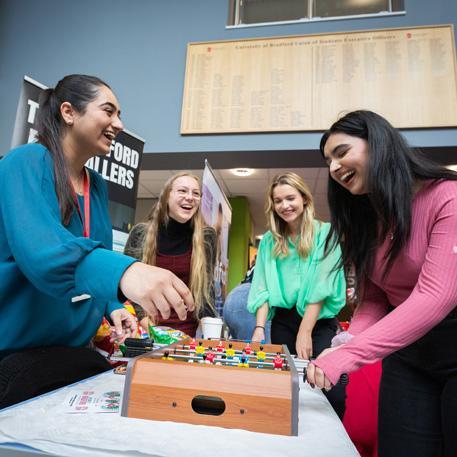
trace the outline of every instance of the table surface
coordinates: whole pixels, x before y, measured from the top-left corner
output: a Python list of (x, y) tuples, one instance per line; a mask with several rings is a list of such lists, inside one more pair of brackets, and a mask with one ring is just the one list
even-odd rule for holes
[(85, 389), (123, 390), (125, 378), (111, 371), (4, 410), (0, 412), (0, 457), (15, 457), (36, 456), (37, 454), (23, 447), (19, 449), (15, 448), (17, 443), (55, 455), (75, 457), (141, 456), (174, 457), (229, 457), (240, 456), (259, 457), (302, 457), (306, 456), (321, 457), (333, 456), (344, 457), (359, 456), (335, 413), (321, 391), (312, 389), (300, 380), (299, 409), (299, 435), (294, 437), (257, 433), (248, 431), (169, 422), (143, 420), (121, 417), (119, 413), (100, 413), (70, 414), (64, 406), (66, 397), (71, 393)]

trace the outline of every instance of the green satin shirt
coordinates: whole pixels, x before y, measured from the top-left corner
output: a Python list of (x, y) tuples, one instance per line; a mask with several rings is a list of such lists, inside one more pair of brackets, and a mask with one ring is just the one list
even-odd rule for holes
[(275, 306), (290, 309), (296, 305), (298, 313), (303, 316), (307, 303), (317, 303), (322, 301), (323, 305), (318, 319), (335, 317), (345, 304), (346, 296), (346, 283), (343, 269), (335, 269), (341, 255), (339, 244), (325, 256), (324, 254), (326, 237), (330, 229), (330, 224), (314, 220), (314, 245), (310, 255), (306, 258), (300, 257), (293, 242), (289, 238), (289, 254), (285, 257), (277, 257), (273, 255), (274, 240), (271, 231), (267, 232), (262, 239), (258, 250), (253, 280), (249, 295), (247, 309), (254, 314), (266, 301), (270, 307), (268, 319), (271, 319), (274, 315)]

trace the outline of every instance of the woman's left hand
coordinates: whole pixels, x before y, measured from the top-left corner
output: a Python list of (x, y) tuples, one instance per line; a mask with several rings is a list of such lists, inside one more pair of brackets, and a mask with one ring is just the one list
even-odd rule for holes
[(313, 353), (313, 346), (312, 341), (311, 332), (305, 331), (300, 330), (297, 335), (296, 342), (296, 350), (298, 358), (308, 360), (312, 357)]
[(118, 343), (124, 342), (126, 338), (133, 337), (136, 335), (137, 329), (137, 323), (133, 315), (125, 308), (121, 308), (113, 311), (110, 315), (112, 321), (114, 326), (114, 331), (112, 332), (111, 341), (115, 341)]

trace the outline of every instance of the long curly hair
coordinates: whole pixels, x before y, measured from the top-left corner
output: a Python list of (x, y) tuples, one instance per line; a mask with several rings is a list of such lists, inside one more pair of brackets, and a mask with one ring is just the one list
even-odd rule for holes
[[(197, 209), (191, 220), (191, 226), (193, 230), (192, 241), (192, 251), (190, 273), (190, 290), (193, 296), (196, 307), (195, 315), (199, 318), (206, 302), (209, 307), (214, 308), (213, 300), (211, 296), (211, 283), (210, 276), (212, 272), (208, 272), (205, 243), (209, 242), (205, 239), (204, 232), (205, 225), (201, 213), (200, 204)], [(178, 178), (186, 176), (194, 179), (198, 184), (201, 191), (201, 183), (199, 178), (189, 172), (181, 172), (174, 175), (167, 180), (160, 194), (157, 202), (148, 217), (143, 253), (142, 261), (150, 265), (156, 265), (157, 244), (158, 234), (160, 226), (167, 226), (169, 221), (168, 206), (169, 197), (173, 184)]]
[(276, 212), (274, 208), (273, 193), (275, 188), (279, 185), (288, 185), (296, 189), (300, 194), (304, 201), (304, 210), (302, 216), (299, 233), (297, 237), (296, 248), (299, 255), (304, 258), (308, 256), (313, 247), (314, 230), (313, 223), (315, 212), (313, 200), (311, 192), (309, 188), (300, 176), (292, 172), (286, 172), (275, 176), (270, 184), (267, 195), (265, 210), (269, 228), (272, 233), (274, 240), (274, 245), (273, 254), (277, 257), (286, 257), (289, 253), (288, 240), (289, 232), (288, 225)]

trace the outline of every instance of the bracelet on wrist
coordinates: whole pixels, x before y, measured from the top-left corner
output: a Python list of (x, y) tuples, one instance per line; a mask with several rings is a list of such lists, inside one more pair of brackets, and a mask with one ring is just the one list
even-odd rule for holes
[(256, 324), (255, 329), (260, 328), (264, 330), (265, 332), (265, 327), (263, 326), (257, 325)]

